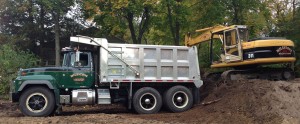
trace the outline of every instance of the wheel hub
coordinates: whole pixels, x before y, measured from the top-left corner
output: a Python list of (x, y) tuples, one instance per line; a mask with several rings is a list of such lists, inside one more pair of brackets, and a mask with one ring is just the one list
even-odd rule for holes
[(150, 99), (145, 99), (145, 103), (148, 104), (150, 104)]
[(36, 105), (38, 105), (40, 102), (37, 100), (35, 100), (34, 103)]
[(189, 99), (188, 101), (188, 96), (185, 92), (181, 91), (178, 91), (174, 93), (173, 96), (172, 100), (174, 105), (178, 108), (183, 108), (187, 106)]
[(182, 97), (177, 97), (176, 101), (177, 99), (177, 102), (182, 102), (183, 101)]
[(26, 100), (26, 105), (27, 109), (31, 111), (32, 112), (37, 113), (43, 111), (46, 107), (48, 103), (48, 102), (44, 94), (38, 93), (34, 93), (30, 95)]
[(143, 109), (148, 111), (154, 109), (157, 103), (156, 97), (152, 94), (150, 93), (147, 93), (143, 94), (140, 98), (140, 105)]

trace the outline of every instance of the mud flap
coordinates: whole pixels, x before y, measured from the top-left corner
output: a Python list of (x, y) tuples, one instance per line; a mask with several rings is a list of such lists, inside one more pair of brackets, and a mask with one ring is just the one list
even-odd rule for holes
[(194, 101), (194, 104), (199, 104), (200, 102), (200, 88), (198, 88), (194, 87), (192, 90), (193, 97)]
[(128, 109), (131, 110), (132, 108), (132, 83), (131, 81), (129, 89), (128, 102)]

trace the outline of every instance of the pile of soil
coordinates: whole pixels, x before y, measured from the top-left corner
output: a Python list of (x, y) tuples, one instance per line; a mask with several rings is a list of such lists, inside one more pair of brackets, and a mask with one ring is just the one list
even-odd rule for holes
[(157, 120), (168, 122), (172, 121), (186, 123), (270, 123), (274, 124), (279, 123), (300, 123), (300, 104), (298, 104), (300, 101), (300, 79), (296, 79), (288, 82), (286, 81), (279, 81), (257, 80), (250, 80), (238, 81), (227, 83), (220, 82), (220, 84), (212, 83), (214, 87), (213, 90), (211, 87), (204, 89), (213, 91), (209, 91), (209, 95), (205, 97), (201, 104), (196, 106), (190, 110), (186, 112), (180, 113), (161, 113), (154, 115), (137, 115), (134, 117), (140, 117), (144, 119), (150, 119), (157, 118)]
[(173, 113), (163, 110), (157, 114), (143, 115), (139, 115), (127, 110), (122, 105), (113, 105), (77, 106), (63, 107), (64, 112), (60, 115), (56, 115), (51, 117), (43, 117), (39, 118), (29, 117), (24, 117), (18, 109), (17, 105), (4, 100), (0, 100), (0, 122), (3, 123), (88, 123), (165, 123), (270, 123), (274, 124), (279, 123), (300, 123), (300, 79), (296, 79), (292, 81), (279, 81), (257, 80), (236, 81), (228, 83), (211, 83), (210, 87), (202, 89), (202, 99), (201, 104), (195, 105), (191, 110), (180, 113)]

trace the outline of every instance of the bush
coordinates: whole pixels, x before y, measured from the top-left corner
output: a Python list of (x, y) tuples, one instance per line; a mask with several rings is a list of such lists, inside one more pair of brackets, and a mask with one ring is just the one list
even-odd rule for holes
[(0, 47), (0, 94), (7, 94), (9, 91), (9, 85), (11, 81), (15, 78), (16, 78), (17, 73), (20, 68), (27, 68), (31, 67), (36, 66), (39, 59), (33, 54), (27, 51), (23, 51), (21, 50), (17, 47), (11, 44), (5, 44), (1, 46)]

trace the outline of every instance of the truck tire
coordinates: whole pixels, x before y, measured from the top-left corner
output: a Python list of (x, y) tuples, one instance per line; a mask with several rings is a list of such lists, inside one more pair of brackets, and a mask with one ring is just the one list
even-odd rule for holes
[(164, 93), (163, 99), (164, 101), (164, 106), (169, 110), (173, 112), (182, 112), (187, 110), (191, 108), (193, 104), (193, 96), (190, 90), (187, 88), (183, 86), (174, 86), (168, 90)]
[(48, 116), (54, 111), (55, 105), (55, 99), (53, 94), (49, 89), (42, 87), (33, 87), (24, 91), (20, 97), (19, 104), (20, 109), (23, 114), (27, 116), (33, 116), (37, 117)]
[(143, 87), (145, 88), (141, 88), (134, 94), (133, 101), (133, 106), (136, 112), (140, 114), (151, 114), (156, 113), (161, 109), (162, 105), (162, 98), (160, 94), (156, 89), (149, 87)]

